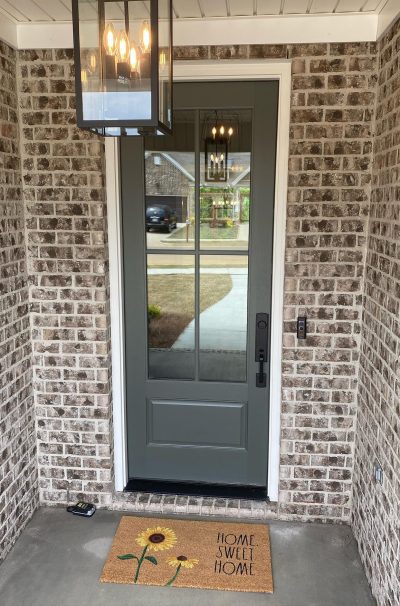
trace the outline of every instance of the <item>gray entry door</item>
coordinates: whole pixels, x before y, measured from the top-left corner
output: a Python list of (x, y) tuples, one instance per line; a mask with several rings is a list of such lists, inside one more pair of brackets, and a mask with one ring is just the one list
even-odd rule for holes
[(174, 133), (172, 137), (129, 138), (121, 140), (121, 168), (124, 274), (127, 414), (129, 475), (132, 479), (188, 482), (265, 487), (267, 482), (269, 395), (269, 352), (276, 144), (278, 100), (278, 82), (249, 82), (177, 83), (174, 90)]

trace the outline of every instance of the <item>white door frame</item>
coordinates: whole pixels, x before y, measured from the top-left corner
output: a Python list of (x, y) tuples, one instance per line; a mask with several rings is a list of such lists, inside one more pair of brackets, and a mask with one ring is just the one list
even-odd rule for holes
[[(279, 95), (274, 232), (274, 241), (271, 322), (270, 420), (269, 427), (268, 494), (271, 501), (278, 501), (279, 488), (280, 432), (282, 356), (284, 268), (288, 170), (291, 79), (291, 61), (217, 61), (180, 61), (174, 63), (174, 81), (248, 80), (280, 80)], [(122, 239), (120, 201), (120, 168), (118, 144), (117, 139), (107, 138), (105, 147), (106, 163), (108, 231), (110, 276), (110, 302), (112, 357), (112, 399), (114, 438), (114, 457), (115, 491), (122, 491), (128, 480), (125, 384), (122, 248)]]

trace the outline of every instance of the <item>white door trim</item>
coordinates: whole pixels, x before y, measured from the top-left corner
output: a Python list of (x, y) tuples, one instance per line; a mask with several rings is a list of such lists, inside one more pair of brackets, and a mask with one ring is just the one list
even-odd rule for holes
[[(175, 81), (228, 80), (280, 80), (276, 174), (273, 273), (272, 300), (270, 408), (268, 492), (271, 501), (278, 501), (279, 489), (280, 432), (281, 402), (282, 352), (284, 273), (289, 138), (291, 79), (291, 61), (180, 61), (174, 63), (174, 77)], [(108, 229), (110, 276), (110, 298), (112, 361), (112, 386), (114, 442), (115, 491), (122, 491), (128, 481), (125, 397), (123, 290), (120, 196), (118, 143), (116, 139), (106, 139), (106, 166)]]

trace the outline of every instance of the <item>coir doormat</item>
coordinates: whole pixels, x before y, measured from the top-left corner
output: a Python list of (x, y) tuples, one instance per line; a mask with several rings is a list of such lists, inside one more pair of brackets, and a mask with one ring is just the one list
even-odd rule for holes
[(139, 584), (266, 593), (273, 593), (273, 588), (269, 533), (268, 525), (208, 522), (124, 516), (121, 520), (100, 580), (105, 583)]

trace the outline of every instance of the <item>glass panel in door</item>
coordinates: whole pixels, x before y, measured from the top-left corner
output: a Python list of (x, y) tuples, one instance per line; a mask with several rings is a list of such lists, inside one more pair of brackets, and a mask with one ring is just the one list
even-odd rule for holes
[(195, 336), (190, 327), (195, 320), (195, 267), (194, 240), (190, 236), (190, 225), (195, 222), (195, 126), (196, 114), (192, 111), (176, 111), (174, 115), (174, 137), (150, 137), (146, 139), (145, 160), (145, 200), (147, 301), (148, 379), (159, 379), (194, 380), (196, 376)]
[(251, 190), (252, 109), (220, 109), (200, 111), (201, 153), (199, 232), (200, 258), (200, 299), (206, 297), (208, 292), (221, 292), (220, 300), (200, 313), (199, 318), (199, 379), (204, 381), (245, 382), (247, 365), (248, 265), (249, 229)]
[(195, 379), (195, 341), (194, 332), (189, 328), (195, 317), (195, 302), (194, 255), (173, 255), (149, 254), (147, 258), (147, 307), (148, 329), (148, 374), (150, 379)]
[(211, 255), (203, 254), (200, 258), (200, 291), (199, 340), (199, 379), (205, 381), (246, 382), (247, 352), (248, 280), (248, 257), (244, 255)]
[(146, 139), (145, 164), (145, 193), (147, 249), (163, 251), (165, 253), (173, 249), (177, 250), (194, 248), (194, 241), (192, 235), (192, 227), (195, 221), (195, 113), (191, 111), (175, 111), (174, 116), (174, 137), (150, 137)]
[(200, 245), (201, 249), (241, 250), (248, 251), (249, 231), (252, 129), (252, 110), (219, 110), (203, 111), (200, 116), (201, 130), (200, 213)]
[(145, 208), (147, 260), (147, 310), (148, 378), (245, 383), (247, 374), (248, 259), (250, 204), (252, 110), (243, 109), (234, 111), (221, 110), (205, 111), (176, 111), (174, 117), (174, 137), (147, 138), (145, 154)]

